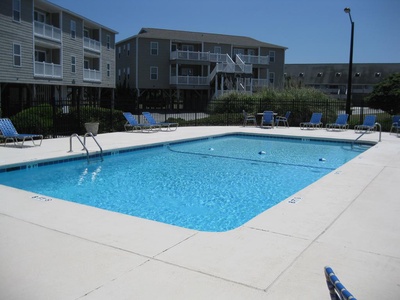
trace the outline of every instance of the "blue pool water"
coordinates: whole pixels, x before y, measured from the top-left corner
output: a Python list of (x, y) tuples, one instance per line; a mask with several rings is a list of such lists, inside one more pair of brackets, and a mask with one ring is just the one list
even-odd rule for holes
[(0, 173), (0, 183), (32, 192), (139, 217), (197, 230), (218, 232), (232, 229), (239, 226), (327, 174), (366, 150), (368, 146), (357, 147), (353, 148), (347, 143), (237, 135), (206, 139), (147, 148), (105, 157), (104, 162), (80, 160), (17, 171)]

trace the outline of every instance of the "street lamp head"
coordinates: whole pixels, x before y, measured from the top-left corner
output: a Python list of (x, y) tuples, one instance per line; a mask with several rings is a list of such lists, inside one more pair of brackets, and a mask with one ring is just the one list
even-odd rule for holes
[(344, 10), (345, 13), (350, 13), (350, 11), (351, 11), (349, 7), (346, 7)]

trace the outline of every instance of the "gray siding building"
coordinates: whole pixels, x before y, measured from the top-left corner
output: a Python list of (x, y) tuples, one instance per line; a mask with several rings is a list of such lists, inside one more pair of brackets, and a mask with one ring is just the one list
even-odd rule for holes
[(266, 43), (248, 37), (150, 28), (142, 28), (138, 34), (116, 43), (116, 79), (117, 87), (132, 90), (132, 94), (143, 101), (157, 101), (156, 99), (168, 99), (181, 100), (189, 105), (199, 99), (209, 99), (227, 92), (234, 91), (246, 93), (252, 93), (264, 87), (283, 87), (284, 60), (286, 47)]
[[(300, 86), (312, 87), (321, 90), (335, 98), (340, 99), (346, 99), (347, 95), (348, 74), (349, 64), (286, 64), (285, 69), (284, 78), (286, 86)], [(355, 106), (361, 105), (365, 96), (372, 92), (374, 85), (378, 83), (388, 76), (394, 73), (400, 73), (400, 63), (354, 63), (352, 69), (352, 101)]]
[(0, 7), (0, 62), (1, 110), (11, 115), (30, 102), (36, 100), (52, 100), (59, 101), (78, 97), (83, 100), (88, 99), (99, 99), (105, 95), (112, 97), (115, 86), (115, 36), (117, 32), (68, 10), (44, 0), (2, 0)]

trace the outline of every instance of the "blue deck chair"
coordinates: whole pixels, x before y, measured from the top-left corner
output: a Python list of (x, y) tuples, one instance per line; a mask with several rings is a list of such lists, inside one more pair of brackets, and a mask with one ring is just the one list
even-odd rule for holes
[(152, 113), (146, 112), (142, 112), (142, 114), (148, 123), (153, 126), (157, 126), (161, 129), (164, 128), (168, 131), (175, 131), (178, 127), (179, 124), (178, 123), (170, 122), (156, 122), (156, 121), (151, 114)]
[(325, 276), (331, 299), (332, 300), (356, 300), (356, 299), (343, 285), (339, 280), (333, 271), (330, 267), (326, 266), (324, 269)]
[(400, 130), (400, 115), (395, 115), (394, 117), (393, 115), (391, 128), (390, 130), (390, 134), (394, 131), (392, 130), (396, 130), (396, 133), (399, 134)]
[(322, 113), (313, 113), (309, 122), (304, 122), (300, 123), (300, 129), (312, 129), (321, 128), (323, 124), (321, 121), (322, 117)]
[[(21, 141), (20, 147), (23, 147), (25, 141), (27, 140), (31, 140), (34, 146), (40, 146), (42, 142), (43, 138), (43, 135), (37, 134), (20, 134), (18, 133), (10, 119), (6, 118), (2, 118), (1, 120), (0, 118), (0, 130), (1, 134), (0, 135), (4, 140), (4, 145), (6, 145), (7, 141), (12, 141), (16, 147), (17, 145), (18, 147), (18, 142)], [(34, 138), (40, 138), (40, 143), (38, 144), (35, 143)]]
[(273, 111), (264, 111), (263, 114), (260, 125), (261, 129), (264, 125), (266, 126), (270, 126), (272, 129), (274, 126), (274, 115)]
[(277, 116), (275, 119), (276, 126), (279, 126), (280, 121), (284, 126), (289, 127), (288, 119), (289, 119), (291, 112), (292, 111), (287, 111), (285, 115), (286, 116)]
[(326, 124), (326, 130), (332, 130), (336, 129), (340, 130), (344, 130), (348, 129), (349, 126), (347, 122), (348, 118), (348, 114), (339, 114), (335, 122)]
[(243, 127), (245, 127), (246, 126), (248, 121), (249, 121), (253, 122), (256, 127), (257, 124), (256, 117), (254, 115), (250, 114), (248, 114), (244, 109), (243, 111)]
[(131, 131), (138, 130), (142, 131), (142, 132), (146, 130), (157, 129), (160, 127), (156, 126), (152, 126), (149, 124), (143, 124), (139, 123), (133, 115), (132, 113), (128, 112), (123, 112), (123, 114), (126, 120), (126, 122), (124, 125), (125, 130), (127, 131)]
[(370, 132), (374, 131), (376, 127), (375, 122), (376, 124), (376, 116), (374, 115), (366, 115), (364, 119), (363, 124), (359, 125), (355, 125), (354, 129), (356, 133), (357, 132), (362, 132), (360, 131)]

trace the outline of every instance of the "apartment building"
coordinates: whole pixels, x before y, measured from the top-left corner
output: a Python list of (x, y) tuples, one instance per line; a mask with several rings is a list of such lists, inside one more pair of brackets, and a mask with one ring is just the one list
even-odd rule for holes
[(4, 115), (11, 115), (35, 100), (45, 101), (49, 100), (62, 101), (69, 99), (98, 99), (102, 97), (113, 97), (113, 92), (115, 88), (115, 36), (117, 32), (48, 1), (42, 0), (2, 0), (0, 6), (0, 63), (1, 109)]
[(266, 43), (248, 37), (150, 28), (142, 28), (138, 34), (116, 43), (116, 79), (117, 87), (127, 88), (133, 91), (135, 96), (143, 102), (150, 101), (157, 102), (157, 99), (165, 99), (182, 100), (186, 107), (198, 99), (209, 99), (227, 92), (234, 91), (252, 93), (264, 87), (283, 86), (284, 59), (286, 47)]
[[(316, 88), (333, 97), (339, 99), (346, 99), (347, 95), (348, 76), (349, 66), (347, 63), (342, 64), (340, 63), (335, 64), (286, 64), (284, 76), (286, 86), (303, 86)], [(394, 73), (400, 73), (400, 63), (355, 63), (352, 67), (352, 101), (354, 105), (358, 106), (362, 104), (363, 99), (373, 91), (374, 85), (380, 82), (388, 76)]]

